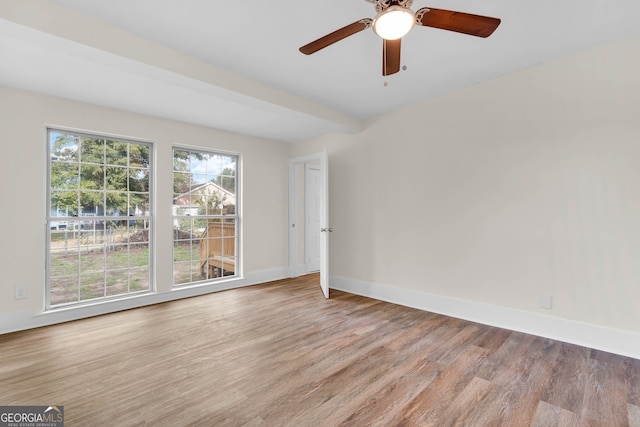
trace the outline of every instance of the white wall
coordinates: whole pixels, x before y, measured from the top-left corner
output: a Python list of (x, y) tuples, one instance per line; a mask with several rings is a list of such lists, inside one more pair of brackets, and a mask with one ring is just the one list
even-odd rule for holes
[[(292, 155), (302, 155), (329, 147), (330, 157), (331, 256), (332, 286), (401, 303), (640, 357), (640, 86), (636, 78), (640, 71), (640, 37), (604, 46), (415, 105), (372, 120), (366, 131), (354, 136), (329, 135), (292, 146)], [(552, 295), (552, 309), (539, 308), (539, 296)]]
[[(0, 259), (0, 333), (131, 306), (127, 304), (94, 306), (69, 314), (42, 315), (45, 249), (45, 125), (49, 124), (154, 140), (157, 148), (157, 189), (171, 188), (171, 176), (158, 171), (171, 168), (171, 143), (242, 152), (244, 176), (244, 277), (237, 285), (284, 277), (287, 273), (287, 158), (318, 152), (326, 145), (330, 151), (331, 262), (333, 286), (405, 304), (640, 357), (640, 215), (640, 108), (640, 87), (635, 79), (640, 67), (640, 38), (602, 47), (399, 110), (372, 121), (366, 130), (356, 135), (334, 134), (290, 146), (284, 144), (0, 87), (0, 123), (5, 161), (0, 176), (4, 184), (0, 224), (2, 252)], [(190, 294), (170, 291), (171, 273), (170, 192), (157, 192), (157, 294), (134, 303), (150, 303)], [(13, 300), (13, 286), (28, 286), (28, 299)], [(552, 310), (538, 308), (538, 297), (552, 295)], [(208, 292), (215, 287), (206, 287), (189, 292)]]
[[(289, 144), (240, 135), (152, 117), (0, 87), (0, 130), (3, 160), (0, 170), (0, 180), (3, 184), (0, 229), (2, 252), (0, 259), (0, 333), (150, 303), (231, 287), (288, 277), (288, 244), (287, 240), (288, 156)], [(53, 314), (41, 315), (44, 305), (46, 226), (46, 137), (45, 128), (48, 124), (153, 141), (156, 151), (156, 223), (155, 284), (158, 294), (123, 303), (95, 305), (75, 311), (59, 310)], [(240, 153), (243, 201), (243, 255), (244, 277), (240, 280), (190, 290), (172, 291), (172, 224), (171, 219), (172, 187), (172, 143)], [(14, 286), (27, 286), (28, 298), (14, 300)]]

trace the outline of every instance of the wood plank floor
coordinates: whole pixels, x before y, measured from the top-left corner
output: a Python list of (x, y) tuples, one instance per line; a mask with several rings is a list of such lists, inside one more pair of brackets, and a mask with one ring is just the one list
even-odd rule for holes
[(505, 426), (640, 426), (640, 360), (633, 359), (334, 291), (330, 300), (323, 299), (315, 275), (238, 289), (42, 328), (0, 336), (0, 405), (64, 405), (67, 426)]

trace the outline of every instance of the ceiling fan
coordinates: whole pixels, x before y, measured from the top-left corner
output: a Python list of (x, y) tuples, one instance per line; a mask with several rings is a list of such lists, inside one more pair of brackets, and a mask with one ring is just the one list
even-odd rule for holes
[(485, 38), (491, 35), (500, 23), (501, 19), (453, 11), (424, 7), (414, 12), (410, 9), (414, 0), (364, 0), (370, 3), (374, 4), (377, 14), (374, 19), (364, 18), (337, 30), (299, 48), (300, 52), (309, 55), (370, 27), (383, 39), (383, 59), (382, 74), (385, 76), (397, 73), (400, 69), (401, 38), (405, 35), (416, 25), (437, 28), (470, 35)]

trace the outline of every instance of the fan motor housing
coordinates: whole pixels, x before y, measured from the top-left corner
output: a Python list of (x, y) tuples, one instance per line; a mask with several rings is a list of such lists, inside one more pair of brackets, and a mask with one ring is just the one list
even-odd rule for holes
[(409, 8), (413, 5), (413, 0), (364, 0), (373, 4), (375, 8), (377, 13), (379, 13), (383, 11), (391, 6), (395, 5)]

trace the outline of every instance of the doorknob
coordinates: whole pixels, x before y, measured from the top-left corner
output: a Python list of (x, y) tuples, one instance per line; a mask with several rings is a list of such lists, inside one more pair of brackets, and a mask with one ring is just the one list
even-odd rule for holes
[(333, 229), (331, 228), (321, 228), (320, 231), (323, 232), (333, 232)]

